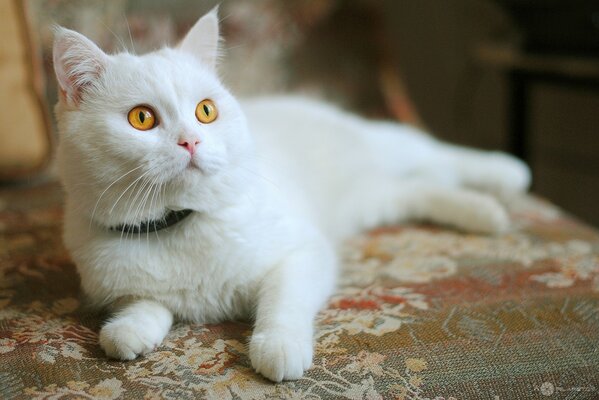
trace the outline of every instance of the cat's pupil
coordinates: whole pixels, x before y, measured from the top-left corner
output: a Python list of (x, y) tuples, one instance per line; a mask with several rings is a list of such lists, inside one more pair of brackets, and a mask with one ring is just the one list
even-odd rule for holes
[(203, 108), (205, 115), (208, 115), (206, 116), (210, 115), (210, 109), (207, 105), (203, 105)]
[(145, 115), (144, 113), (140, 111), (139, 115), (139, 119), (142, 124), (144, 123), (145, 119)]

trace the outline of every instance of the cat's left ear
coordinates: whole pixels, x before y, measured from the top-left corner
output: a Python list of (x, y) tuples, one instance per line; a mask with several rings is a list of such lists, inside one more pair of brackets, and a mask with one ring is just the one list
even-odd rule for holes
[(218, 56), (219, 34), (218, 5), (209, 12), (199, 19), (186, 35), (179, 45), (178, 48), (195, 56), (204, 64), (215, 70)]

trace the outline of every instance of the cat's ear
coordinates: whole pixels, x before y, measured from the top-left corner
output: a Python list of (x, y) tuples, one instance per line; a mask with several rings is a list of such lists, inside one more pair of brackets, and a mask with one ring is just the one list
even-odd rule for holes
[(70, 104), (76, 105), (80, 102), (83, 91), (89, 86), (93, 85), (100, 75), (105, 69), (108, 62), (108, 56), (91, 41), (84, 36), (74, 31), (61, 27), (55, 27), (54, 32), (53, 59), (54, 68), (62, 97)]
[(195, 56), (204, 64), (215, 70), (218, 56), (219, 34), (218, 5), (209, 12), (199, 19), (183, 39), (177, 47), (181, 50), (187, 52)]

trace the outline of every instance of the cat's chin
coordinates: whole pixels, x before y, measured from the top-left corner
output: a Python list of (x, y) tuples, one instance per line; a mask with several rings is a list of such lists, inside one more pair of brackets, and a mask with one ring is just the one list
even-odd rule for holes
[(203, 177), (210, 177), (217, 174), (221, 169), (218, 163), (208, 162), (203, 161), (205, 160), (198, 160), (194, 158), (185, 167), (182, 172), (184, 175), (197, 178), (199, 175)]
[(200, 165), (190, 162), (181, 172), (181, 178), (186, 181), (195, 181), (198, 179), (209, 177), (212, 175), (210, 171)]

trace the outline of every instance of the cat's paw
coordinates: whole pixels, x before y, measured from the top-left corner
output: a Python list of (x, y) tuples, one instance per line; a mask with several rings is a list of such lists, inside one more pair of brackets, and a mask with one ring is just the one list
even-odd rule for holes
[(311, 335), (299, 335), (295, 332), (289, 331), (274, 331), (276, 332), (254, 333), (250, 342), (250, 357), (253, 368), (259, 373), (271, 380), (275, 382), (280, 382), (283, 380), (293, 380), (301, 378), (305, 370), (309, 368), (312, 362), (313, 350), (313, 345)]
[(470, 204), (465, 205), (468, 207), (466, 214), (461, 222), (462, 227), (470, 231), (488, 234), (496, 234), (505, 232), (509, 229), (510, 223), (510, 219), (508, 214), (503, 206), (498, 201), (493, 198), (488, 196), (481, 195), (471, 199)]
[(116, 320), (108, 323), (100, 330), (99, 341), (101, 347), (105, 352), (108, 357), (121, 360), (132, 360), (141, 355), (144, 355), (152, 351), (161, 343), (163, 336), (148, 326), (141, 326), (127, 320)]
[(501, 198), (509, 198), (515, 194), (526, 191), (529, 187), (531, 182), (531, 175), (530, 168), (522, 161), (512, 156), (498, 152), (496, 153), (491, 153), (486, 163), (480, 167), (479, 171), (480, 177), (479, 187)]

